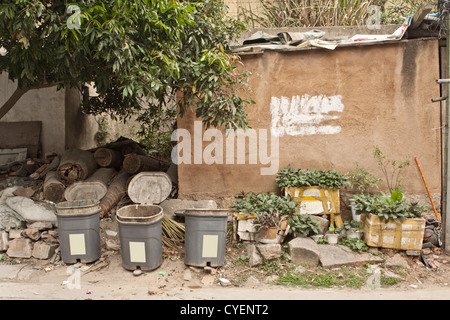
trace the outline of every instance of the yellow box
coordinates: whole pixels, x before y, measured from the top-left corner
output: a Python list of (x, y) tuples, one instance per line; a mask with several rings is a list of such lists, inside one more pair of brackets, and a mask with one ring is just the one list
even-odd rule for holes
[(307, 187), (285, 187), (285, 195), (290, 195), (293, 199), (293, 201), (298, 201), (299, 203), (297, 207), (299, 210), (299, 214), (308, 214), (317, 215), (326, 214), (330, 215), (330, 223), (336, 223), (337, 228), (341, 226), (342, 222), (340, 215), (340, 198), (339, 189), (327, 189), (316, 186), (311, 186)]
[(426, 220), (421, 218), (411, 219), (406, 219), (402, 222), (398, 223), (394, 221), (390, 220), (387, 222), (382, 222), (378, 216), (371, 214), (367, 215), (362, 215), (361, 219), (363, 223), (364, 233), (364, 239), (368, 246), (377, 247), (390, 248), (402, 250), (421, 250), (422, 248), (425, 225)]

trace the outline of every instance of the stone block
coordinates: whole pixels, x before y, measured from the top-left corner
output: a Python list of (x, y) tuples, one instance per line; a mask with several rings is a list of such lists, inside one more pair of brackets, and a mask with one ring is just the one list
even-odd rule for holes
[(22, 231), (24, 230), (18, 229), (13, 229), (9, 230), (9, 239), (17, 239), (22, 237)]
[(295, 263), (301, 264), (305, 264), (311, 267), (319, 266), (320, 261), (320, 255), (318, 249), (318, 244), (314, 242), (311, 238), (305, 238), (299, 237), (292, 240), (288, 243), (289, 253), (291, 257), (291, 261)]
[(41, 260), (49, 259), (53, 256), (58, 245), (54, 244), (49, 244), (42, 242), (35, 242), (33, 247), (32, 256), (38, 259), (43, 259)]
[(265, 261), (279, 258), (281, 255), (281, 245), (279, 244), (257, 244), (256, 247)]
[(258, 249), (256, 247), (255, 243), (248, 243), (246, 247), (246, 249), (249, 259), (249, 264), (251, 267), (256, 266), (262, 263), (263, 261), (261, 254), (260, 254)]
[(253, 223), (254, 219), (244, 219), (240, 220), (237, 220), (237, 228), (236, 232), (239, 238), (239, 240), (254, 241), (255, 239), (255, 234), (257, 230)]
[(8, 244), (9, 246), (7, 251), (7, 255), (10, 257), (19, 258), (31, 258), (32, 254), (33, 247), (33, 243), (30, 239), (24, 238), (19, 238), (21, 239), (15, 239), (11, 240)]
[(324, 218), (320, 216), (314, 215), (312, 215), (313, 219), (315, 219), (318, 223), (319, 221), (319, 234), (324, 234), (328, 231), (330, 222), (327, 218)]

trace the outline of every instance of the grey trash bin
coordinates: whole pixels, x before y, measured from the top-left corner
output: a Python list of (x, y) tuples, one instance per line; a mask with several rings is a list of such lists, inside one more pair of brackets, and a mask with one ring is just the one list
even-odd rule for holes
[(67, 201), (56, 204), (56, 211), (58, 226), (58, 231), (61, 250), (61, 256), (64, 263), (71, 264), (79, 262), (87, 263), (95, 261), (99, 259), (101, 254), (100, 239), (100, 218), (99, 214), (101, 209), (97, 200), (77, 200), (73, 201)]
[(160, 266), (162, 262), (162, 226), (163, 210), (160, 206), (154, 205), (130, 205), (117, 210), (117, 216), (122, 260), (122, 264), (125, 269), (130, 270), (140, 269), (144, 271), (154, 270)]
[(133, 270), (140, 269), (144, 271), (150, 271), (159, 267), (162, 262), (162, 221), (164, 214), (162, 207), (155, 205), (166, 199), (170, 193), (172, 188), (172, 184), (170, 179), (164, 172), (141, 172), (132, 178), (129, 183), (127, 192), (130, 198), (135, 204), (129, 205), (119, 209), (116, 214), (116, 219), (118, 223), (122, 260), (123, 267), (128, 270)]
[(184, 214), (185, 216), (185, 264), (199, 267), (210, 266), (214, 267), (223, 266), (225, 259), (226, 234), (228, 215), (228, 209), (187, 209)]

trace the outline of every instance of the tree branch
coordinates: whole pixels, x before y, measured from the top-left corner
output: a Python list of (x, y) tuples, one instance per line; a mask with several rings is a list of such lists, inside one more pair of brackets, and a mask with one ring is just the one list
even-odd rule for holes
[(39, 87), (23, 88), (17, 88), (15, 91), (7, 101), (1, 106), (0, 111), (0, 119), (2, 119), (10, 110), (25, 93), (32, 89), (36, 89), (43, 88), (52, 87), (56, 85), (56, 83), (51, 83), (53, 84), (45, 84)]
[(2, 119), (16, 103), (29, 89), (27, 88), (17, 88), (13, 94), (11, 96), (3, 105), (0, 109), (0, 119)]

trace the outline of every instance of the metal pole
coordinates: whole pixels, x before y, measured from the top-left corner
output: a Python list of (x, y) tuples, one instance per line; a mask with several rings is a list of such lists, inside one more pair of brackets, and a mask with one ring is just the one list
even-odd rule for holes
[[(450, 183), (450, 174), (449, 176), (450, 168), (450, 143), (449, 126), (450, 114), (449, 110), (450, 104), (450, 82), (447, 82), (447, 91), (446, 95), (447, 97), (445, 105), (445, 126), (444, 126), (446, 134), (445, 165), (445, 177), (446, 181), (445, 192), (445, 215), (442, 215), (443, 219), (444, 227), (444, 249), (446, 253), (450, 253), (450, 189), (449, 191)], [(450, 75), (450, 21), (449, 16), (447, 11), (446, 20), (446, 54), (447, 58), (446, 73), (445, 77), (448, 78)], [(448, 0), (445, 4), (446, 10), (448, 6)]]

